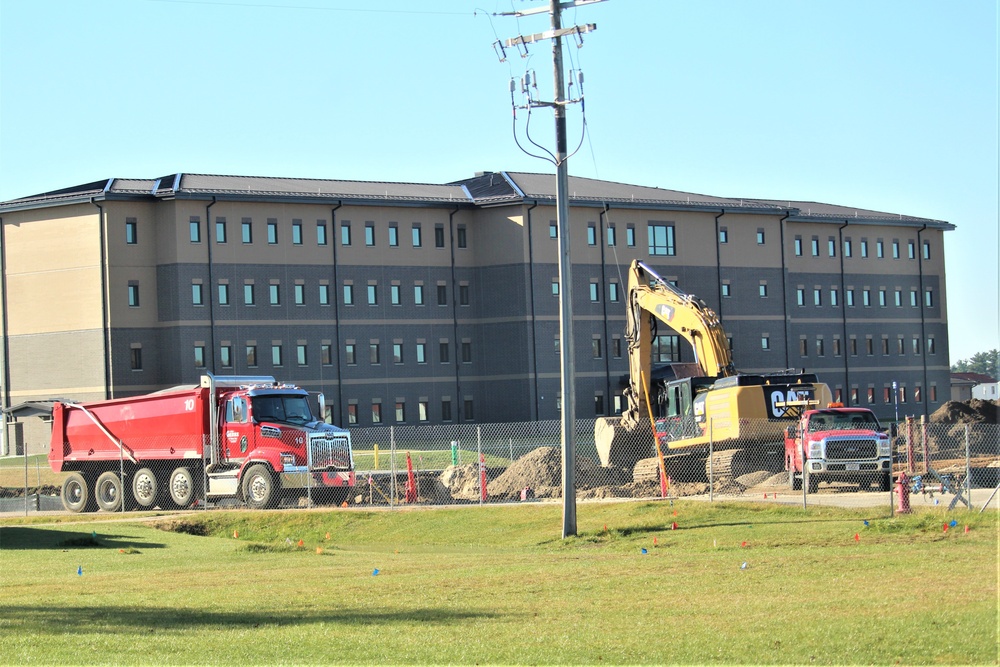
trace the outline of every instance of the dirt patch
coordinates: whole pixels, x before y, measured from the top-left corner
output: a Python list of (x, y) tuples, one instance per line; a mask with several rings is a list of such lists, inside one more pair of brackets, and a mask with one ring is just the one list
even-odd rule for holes
[(30, 487), (26, 490), (23, 488), (8, 488), (6, 487), (0, 488), (0, 498), (21, 498), (25, 496), (25, 490), (29, 496), (36, 495), (55, 497), (59, 497), (61, 493), (60, 487), (51, 485), (44, 485), (40, 487)]
[(1000, 404), (996, 401), (990, 401), (978, 399), (972, 399), (968, 401), (949, 401), (945, 403), (928, 418), (931, 423), (946, 424), (995, 424), (1000, 423)]
[(171, 519), (151, 523), (152, 527), (163, 531), (180, 533), (198, 536), (208, 536), (209, 532), (206, 526), (203, 524), (184, 519)]

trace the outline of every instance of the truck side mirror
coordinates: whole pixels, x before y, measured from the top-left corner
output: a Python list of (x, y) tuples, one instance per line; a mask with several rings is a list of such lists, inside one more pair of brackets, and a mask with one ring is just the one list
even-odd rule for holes
[(895, 439), (898, 435), (898, 423), (894, 422), (890, 424), (890, 436)]
[(326, 410), (325, 395), (321, 392), (317, 396), (318, 404), (318, 420), (322, 422), (326, 422)]

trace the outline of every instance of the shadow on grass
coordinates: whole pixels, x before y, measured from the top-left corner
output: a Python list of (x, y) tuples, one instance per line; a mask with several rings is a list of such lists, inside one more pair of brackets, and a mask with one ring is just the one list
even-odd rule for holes
[(76, 548), (103, 548), (116, 549), (128, 547), (148, 549), (166, 547), (162, 543), (139, 541), (133, 536), (113, 535), (99, 533), (95, 538), (92, 532), (65, 530), (56, 530), (27, 526), (0, 527), (0, 550), (31, 549), (50, 550)]
[(169, 607), (91, 606), (60, 606), (56, 608), (33, 606), (12, 606), (0, 605), (0, 616), (35, 634), (67, 635), (77, 632), (81, 634), (120, 634), (124, 632), (182, 632), (192, 628), (228, 630), (244, 628), (288, 627), (328, 622), (340, 624), (371, 625), (414, 622), (444, 624), (464, 623), (470, 620), (497, 619), (503, 615), (488, 611), (459, 611), (430, 608), (394, 611), (337, 608), (309, 610), (283, 609), (279, 612), (231, 612)]

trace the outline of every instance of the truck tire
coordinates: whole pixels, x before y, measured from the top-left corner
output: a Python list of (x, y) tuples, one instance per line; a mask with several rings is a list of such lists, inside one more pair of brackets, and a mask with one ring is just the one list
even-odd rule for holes
[(118, 472), (114, 471), (106, 471), (99, 476), (94, 485), (94, 495), (96, 503), (101, 510), (108, 512), (116, 512), (121, 510), (122, 506), (122, 481)]
[(789, 486), (792, 491), (800, 491), (802, 487), (802, 479), (800, 475), (798, 475), (794, 469), (789, 469)]
[(809, 475), (808, 482), (808, 493), (812, 494), (817, 493), (819, 484), (819, 478), (815, 476)]
[(879, 490), (883, 492), (888, 492), (892, 490), (892, 486), (893, 478), (891, 472), (884, 472), (879, 477)]
[(80, 472), (73, 472), (65, 479), (62, 486), (61, 497), (64, 508), (68, 511), (77, 513), (82, 512), (94, 512), (97, 508), (93, 495), (92, 490), (86, 478)]
[(178, 467), (173, 470), (168, 481), (168, 490), (171, 501), (179, 508), (185, 508), (189, 506), (194, 502), (198, 495), (198, 485), (192, 472), (188, 467)]
[(277, 499), (276, 483), (269, 467), (264, 464), (253, 464), (244, 472), (241, 487), (247, 506), (252, 509), (263, 509), (272, 507)]
[(132, 493), (135, 501), (138, 507), (147, 509), (153, 507), (159, 503), (160, 498), (160, 485), (157, 480), (156, 476), (150, 468), (141, 468), (134, 475), (132, 481)]

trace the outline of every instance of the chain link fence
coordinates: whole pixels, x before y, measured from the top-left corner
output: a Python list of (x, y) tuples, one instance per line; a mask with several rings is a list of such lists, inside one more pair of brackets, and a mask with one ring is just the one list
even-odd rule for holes
[[(213, 464), (202, 455), (202, 444), (163, 438), (103, 452), (103, 462), (78, 465), (79, 471), (54, 473), (44, 453), (0, 458), (0, 512), (21, 514), (61, 510), (115, 512), (236, 507), (279, 507), (348, 506), (393, 508), (409, 506), (557, 501), (562, 497), (561, 421), (522, 423), (393, 426), (352, 429), (353, 472), (322, 457), (277, 473), (266, 461), (239, 465), (239, 443), (230, 443), (227, 458)], [(708, 501), (747, 500), (815, 505), (860, 505), (894, 512), (894, 487), (902, 480), (915, 502), (973, 509), (972, 492), (996, 490), (1000, 471), (1000, 426), (993, 424), (943, 424), (909, 419), (885, 428), (847, 415), (805, 425), (798, 421), (743, 420), (735, 424), (709, 420), (704, 428), (680, 420), (626, 430), (615, 419), (579, 420), (576, 424), (575, 496), (582, 501), (615, 498), (695, 498)]]

